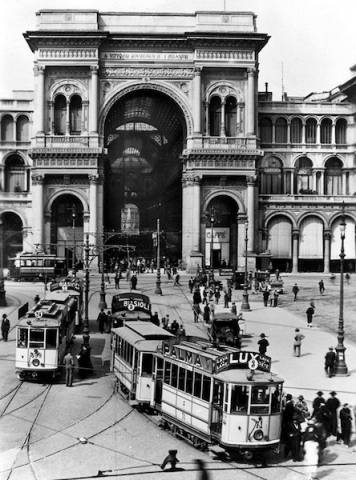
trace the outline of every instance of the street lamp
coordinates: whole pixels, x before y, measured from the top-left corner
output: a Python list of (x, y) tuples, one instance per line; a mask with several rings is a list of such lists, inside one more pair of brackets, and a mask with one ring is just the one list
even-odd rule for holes
[(105, 298), (106, 293), (105, 292), (105, 288), (104, 267), (104, 232), (102, 236), (101, 257), (101, 262), (100, 260), (101, 266), (101, 278), (100, 299), (99, 304), (98, 306), (99, 310), (106, 309), (107, 307), (106, 301)]
[(344, 346), (344, 322), (343, 318), (344, 302), (344, 260), (345, 256), (344, 249), (344, 245), (346, 225), (344, 211), (344, 204), (341, 212), (343, 212), (342, 219), (340, 225), (341, 246), (340, 255), (340, 289), (339, 312), (339, 318), (337, 335), (338, 343), (335, 349), (336, 351), (335, 376), (344, 376), (348, 375), (348, 369), (345, 360), (345, 352), (346, 348)]
[(0, 306), (3, 306), (2, 307), (7, 305), (6, 298), (6, 294), (4, 286), (3, 267), (3, 221), (1, 215), (0, 216)]
[(84, 250), (85, 256), (85, 287), (84, 296), (85, 294), (84, 301), (84, 319), (83, 338), (83, 342), (85, 346), (89, 345), (89, 338), (90, 340), (89, 331), (89, 314), (88, 310), (89, 306), (89, 254), (90, 250), (89, 243), (89, 234), (86, 234), (86, 238)]
[(76, 274), (75, 262), (76, 252), (76, 248), (75, 231), (76, 211), (75, 205), (73, 203), (72, 208), (72, 221), (73, 241), (73, 246), (72, 265), (72, 269), (73, 275), (75, 278)]
[(247, 259), (248, 237), (248, 221), (246, 221), (245, 224), (245, 262), (244, 283), (244, 289), (242, 298), (241, 311), (248, 311), (252, 310), (250, 308), (248, 296), (248, 278), (247, 263)]
[(160, 221), (161, 220), (157, 219), (157, 268), (156, 283), (155, 294), (157, 294), (162, 295), (161, 282), (160, 262)]

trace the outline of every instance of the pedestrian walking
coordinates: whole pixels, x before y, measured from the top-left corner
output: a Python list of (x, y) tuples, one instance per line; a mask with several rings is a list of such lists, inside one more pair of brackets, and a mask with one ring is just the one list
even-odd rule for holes
[(325, 288), (324, 281), (321, 279), (319, 282), (319, 291), (322, 296), (324, 294)]
[(176, 335), (179, 328), (179, 324), (176, 319), (174, 319), (171, 324), (170, 329), (170, 330), (172, 334)]
[(73, 378), (74, 360), (72, 355), (70, 351), (68, 351), (66, 355), (64, 357), (64, 362), (66, 378), (66, 384), (67, 388), (72, 386)]
[(203, 319), (206, 325), (207, 324), (208, 324), (210, 320), (210, 310), (209, 305), (205, 305), (204, 307), (203, 314)]
[(34, 298), (34, 303), (35, 305), (40, 301), (40, 297), (37, 293)]
[(299, 423), (304, 423), (308, 418), (310, 415), (307, 403), (306, 402), (303, 395), (299, 395), (298, 398), (297, 402), (295, 404), (296, 416)]
[(295, 330), (294, 342), (293, 345), (294, 356), (299, 357), (300, 357), (301, 353), (301, 347), (302, 341), (305, 337), (305, 336), (301, 334), (299, 329), (297, 327)]
[(10, 322), (6, 314), (3, 314), (2, 316), (1, 331), (2, 337), (5, 342), (9, 341), (8, 340), (8, 335), (10, 328)]
[(301, 439), (302, 437), (300, 424), (295, 417), (286, 425), (286, 431), (284, 455), (286, 459), (291, 451), (293, 462), (300, 460)]
[(131, 290), (136, 290), (137, 284), (137, 278), (136, 274), (133, 274), (131, 278)]
[(169, 462), (171, 464), (171, 468), (170, 470), (174, 471), (176, 468), (176, 464), (180, 462), (179, 461), (176, 455), (177, 455), (177, 450), (173, 450), (173, 449), (168, 451), (168, 454), (163, 461), (160, 467), (163, 471), (165, 467)]
[(266, 307), (268, 306), (268, 302), (270, 294), (270, 292), (267, 287), (267, 285), (262, 292), (264, 305)]
[(325, 362), (324, 369), (326, 374), (329, 378), (333, 376), (336, 360), (336, 354), (333, 348), (334, 347), (329, 347), (328, 351), (325, 355)]
[(210, 480), (210, 476), (208, 471), (206, 470), (204, 461), (200, 459), (195, 459), (196, 464), (198, 469), (199, 474), (198, 475), (197, 480)]
[(219, 303), (220, 295), (221, 297), (220, 290), (220, 289), (217, 285), (215, 288), (214, 295), (215, 299), (215, 303), (217, 304)]
[(263, 355), (265, 355), (267, 350), (267, 348), (269, 345), (269, 343), (267, 339), (266, 340), (266, 335), (263, 333), (260, 334), (260, 339), (257, 343), (259, 347), (259, 353)]
[(180, 281), (180, 277), (179, 273), (177, 273), (174, 278), (174, 285), (172, 286), (181, 286), (180, 282), (178, 281)]
[(340, 406), (341, 405), (339, 400), (336, 395), (337, 395), (335, 391), (331, 391), (330, 393), (330, 397), (326, 400), (326, 406), (330, 413), (330, 434), (334, 436), (338, 439), (337, 428), (337, 420), (338, 410)]
[(353, 432), (354, 428), (355, 421), (353, 412), (348, 403), (344, 403), (342, 407), (339, 409), (338, 420), (338, 431), (340, 435), (340, 439), (346, 446), (350, 447), (351, 436)]
[(316, 478), (316, 476), (319, 459), (320, 443), (318, 435), (316, 430), (315, 425), (313, 420), (309, 420), (308, 425), (303, 435), (304, 461), (305, 465), (307, 466), (306, 470), (307, 476), (307, 480), (312, 480)]
[(120, 271), (116, 271), (114, 279), (115, 283), (115, 289), (119, 289), (120, 287), (121, 272)]
[(151, 322), (157, 326), (160, 326), (160, 322), (159, 319), (157, 311), (156, 313), (155, 311), (151, 318)]
[(273, 293), (273, 307), (277, 307), (278, 305), (279, 294), (278, 289), (275, 289)]
[(312, 328), (313, 314), (314, 316), (315, 310), (314, 305), (310, 304), (306, 311), (307, 319), (307, 327)]
[(297, 299), (297, 296), (299, 291), (299, 287), (298, 287), (297, 283), (295, 283), (292, 289), (292, 291), (294, 295), (294, 301), (298, 300)]
[(199, 305), (202, 301), (202, 300), (199, 288), (197, 287), (196, 286), (193, 295), (193, 304), (197, 304)]
[(97, 318), (99, 332), (102, 333), (104, 333), (104, 328), (107, 322), (107, 316), (103, 309), (102, 308)]
[(191, 277), (188, 282), (188, 286), (189, 286), (190, 293), (193, 293), (194, 283), (194, 281), (192, 277)]
[(325, 398), (323, 396), (323, 392), (321, 391), (319, 391), (315, 394), (317, 395), (313, 401), (312, 406), (313, 410), (311, 419), (312, 417), (313, 419), (316, 415), (319, 409), (321, 404), (326, 404)]
[(199, 320), (199, 316), (201, 313), (200, 305), (198, 304), (193, 304), (192, 311), (193, 309), (194, 321), (196, 324)]
[(110, 333), (111, 332), (112, 322), (112, 314), (111, 310), (108, 310), (106, 315), (106, 319), (104, 327), (106, 333)]
[(232, 314), (237, 315), (237, 307), (235, 302), (232, 302), (231, 311)]
[(229, 294), (227, 290), (225, 290), (224, 293), (224, 308), (229, 308)]

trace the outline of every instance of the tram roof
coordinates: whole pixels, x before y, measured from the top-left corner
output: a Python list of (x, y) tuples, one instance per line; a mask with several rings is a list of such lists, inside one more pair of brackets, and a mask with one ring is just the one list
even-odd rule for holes
[(58, 318), (54, 318), (42, 317), (39, 318), (35, 317), (26, 317), (28, 316), (21, 318), (17, 325), (19, 327), (23, 327), (21, 328), (28, 327), (35, 328), (54, 327), (58, 327), (60, 322), (59, 322)]
[(250, 370), (242, 369), (228, 369), (230, 370), (225, 370), (219, 373), (215, 374), (214, 378), (222, 381), (227, 383), (246, 384), (262, 384), (271, 383), (272, 385), (276, 383), (280, 383), (284, 381), (283, 379), (279, 377), (275, 374), (270, 372), (264, 372), (256, 370), (254, 371), (253, 378), (249, 381), (247, 377), (250, 373)]
[(133, 322), (127, 321), (123, 327), (113, 328), (112, 331), (140, 351), (156, 351), (158, 345), (164, 340), (174, 337), (174, 335), (159, 327), (149, 322), (131, 321)]
[(40, 301), (52, 301), (58, 303), (66, 303), (70, 297), (71, 297), (78, 292), (72, 291), (68, 291), (57, 290), (47, 293), (46, 298)]

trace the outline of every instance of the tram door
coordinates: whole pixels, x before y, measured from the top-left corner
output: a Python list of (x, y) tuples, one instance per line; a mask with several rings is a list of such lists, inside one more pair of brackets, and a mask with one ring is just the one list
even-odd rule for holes
[(211, 434), (221, 435), (222, 424), (223, 412), (223, 405), (224, 383), (215, 380), (213, 386), (212, 412), (211, 415)]
[(158, 357), (156, 357), (156, 373), (155, 386), (154, 401), (155, 403), (160, 405), (162, 400), (162, 393), (163, 373), (163, 359)]

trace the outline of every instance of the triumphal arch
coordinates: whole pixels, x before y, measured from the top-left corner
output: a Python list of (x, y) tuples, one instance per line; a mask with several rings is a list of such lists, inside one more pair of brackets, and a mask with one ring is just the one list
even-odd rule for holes
[(32, 179), (33, 216), (32, 231), (34, 244), (65, 246), (75, 236), (78, 242), (88, 232), (92, 243), (102, 242), (102, 232), (112, 232), (111, 241), (120, 242), (122, 238), (136, 246), (137, 255), (153, 256), (152, 236), (158, 217), (163, 231), (164, 254), (173, 259), (182, 259), (188, 268), (204, 264), (242, 266), (244, 261), (246, 237), (249, 260), (253, 262), (257, 234), (256, 162), (262, 155), (256, 135), (258, 55), (268, 40), (268, 36), (257, 32), (256, 16), (249, 12), (197, 12), (193, 14), (104, 13), (93, 10), (40, 10), (36, 30), (26, 32), (25, 37), (34, 55), (35, 99), (33, 136), (30, 154), (33, 160)]

